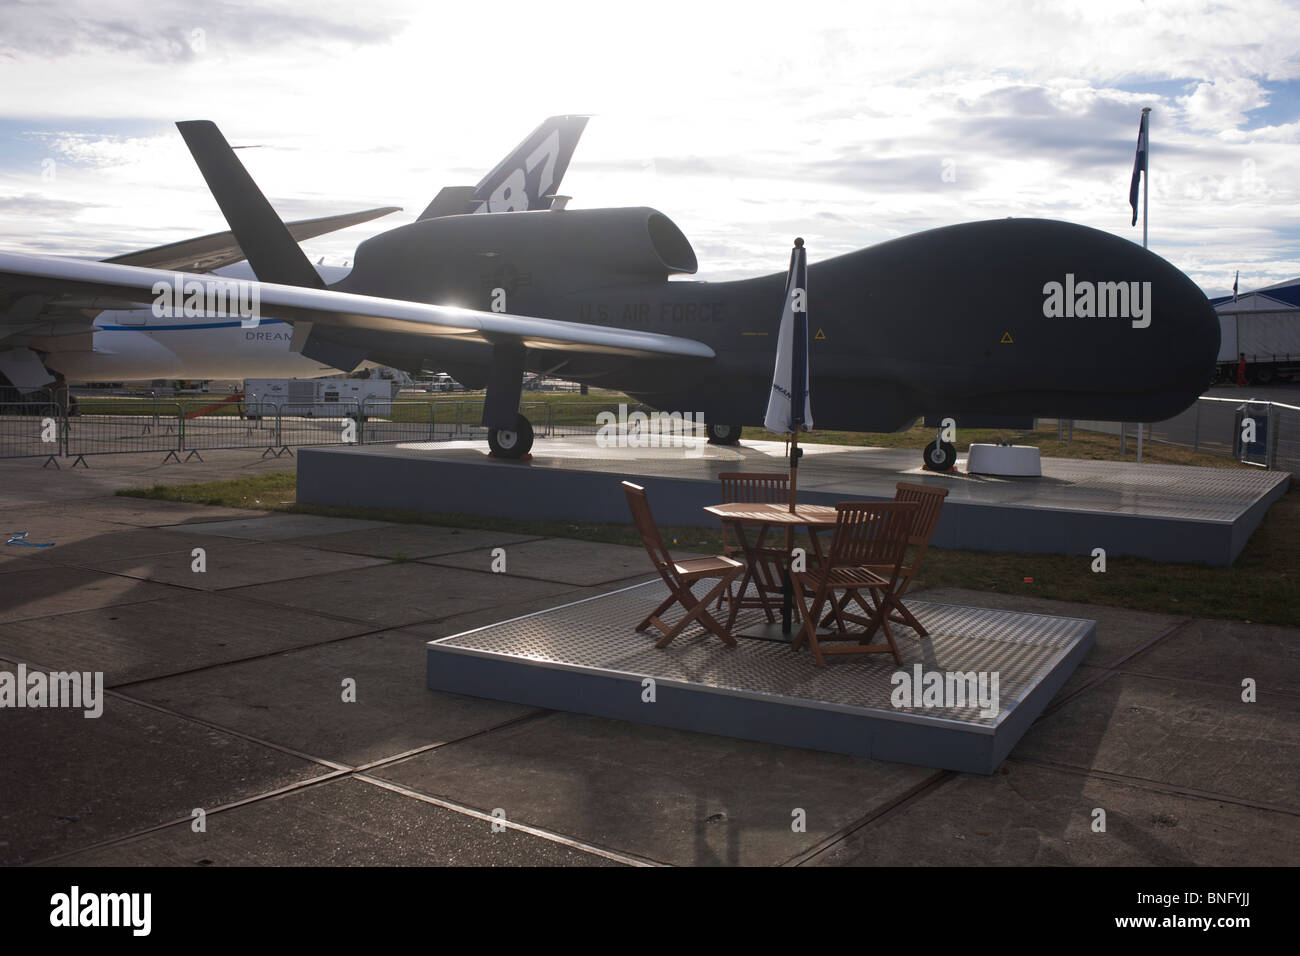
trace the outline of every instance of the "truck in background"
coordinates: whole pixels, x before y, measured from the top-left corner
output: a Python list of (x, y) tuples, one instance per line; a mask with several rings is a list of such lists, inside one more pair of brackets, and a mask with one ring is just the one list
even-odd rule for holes
[(1221, 332), (1216, 381), (1231, 384), (1236, 383), (1240, 361), (1243, 354), (1246, 362), (1245, 378), (1248, 384), (1266, 385), (1274, 381), (1300, 378), (1300, 279), (1284, 283), (1234, 297), (1227, 296), (1212, 300), (1219, 317)]
[(253, 419), (276, 416), (333, 418), (356, 417), (360, 414), (383, 416), (391, 415), (391, 404), (401, 387), (397, 380), (374, 378), (343, 379), (249, 379), (244, 381), (244, 408), (246, 418)]
[(1275, 312), (1255, 314), (1220, 314), (1221, 337), (1216, 380), (1230, 384), (1236, 382), (1239, 363), (1243, 353), (1246, 361), (1246, 381), (1250, 384), (1266, 385), (1276, 380), (1287, 380), (1300, 375), (1300, 310), (1289, 312)]

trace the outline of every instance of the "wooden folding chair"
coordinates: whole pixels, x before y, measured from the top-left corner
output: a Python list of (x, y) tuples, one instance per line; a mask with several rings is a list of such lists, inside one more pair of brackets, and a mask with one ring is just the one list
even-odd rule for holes
[[(727, 556), (703, 557), (675, 561), (667, 549), (653, 517), (644, 488), (626, 481), (622, 483), (635, 525), (653, 564), (669, 589), (669, 596), (635, 628), (639, 633), (653, 625), (664, 635), (654, 646), (664, 648), (691, 622), (696, 621), (723, 640), (729, 647), (737, 644), (729, 631), (708, 613), (708, 603), (725, 590), (745, 568), (742, 563)], [(660, 616), (675, 603), (680, 603), (688, 613), (671, 628)], [(696, 581), (718, 577), (718, 583), (702, 598), (698, 598), (691, 592)]]
[[(927, 632), (901, 601), (917, 573), (937, 525), (944, 500), (948, 493), (948, 489), (934, 486), (900, 482), (896, 486), (895, 502), (913, 502), (919, 506), (908, 541), (909, 547), (915, 549), (910, 557), (906, 558), (900, 572), (900, 582), (894, 596), (899, 602), (897, 612), (892, 613), (882, 622), (888, 633), (890, 621), (910, 626), (921, 636), (929, 636)], [(836, 609), (842, 613), (849, 599), (846, 594), (835, 609), (825, 617), (821, 624), (826, 625), (834, 618)], [(848, 619), (861, 623), (866, 623), (856, 616), (848, 615)], [(885, 573), (885, 569), (877, 568), (877, 573)]]
[[(728, 557), (744, 559), (745, 570), (735, 595), (729, 585), (724, 594), (730, 606), (727, 626), (730, 630), (740, 609), (762, 607), (769, 623), (775, 621), (774, 608), (779, 606), (783, 592), (782, 569), (786, 554), (780, 549), (763, 546), (767, 528), (761, 529), (752, 545), (741, 524), (724, 521), (722, 525), (724, 552)], [(789, 503), (789, 474), (728, 472), (719, 474), (723, 503)], [(754, 585), (756, 597), (745, 597), (751, 581)], [(722, 599), (721, 594), (717, 602), (720, 608)]]
[[(909, 545), (917, 548), (910, 559), (905, 560), (902, 570), (902, 578), (896, 597), (900, 599), (905, 594), (917, 573), (938, 523), (944, 500), (949, 492), (947, 488), (900, 482), (896, 486), (895, 502), (916, 502), (918, 509), (909, 538)], [(889, 618), (913, 627), (921, 636), (927, 636), (927, 632), (900, 603), (900, 615)]]
[[(899, 607), (895, 593), (918, 505), (913, 502), (846, 502), (837, 504), (837, 521), (828, 554), (804, 571), (791, 573), (802, 626), (793, 646), (796, 650), (807, 641), (818, 666), (823, 666), (825, 653), (891, 653), (896, 664), (903, 663), (892, 633), (885, 627), (886, 644), (867, 644), (892, 610)], [(839, 634), (818, 638), (817, 625), (828, 602)], [(850, 600), (854, 600), (868, 617), (862, 618), (842, 613)], [(867, 625), (862, 634), (848, 634), (845, 621), (851, 619)], [(857, 645), (821, 647), (821, 640), (858, 640)], [(861, 594), (865, 590), (875, 601), (869, 605)]]

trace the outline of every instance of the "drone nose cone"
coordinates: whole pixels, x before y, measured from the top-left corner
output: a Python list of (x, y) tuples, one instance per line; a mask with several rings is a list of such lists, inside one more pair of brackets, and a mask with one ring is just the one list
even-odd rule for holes
[[(869, 317), (871, 338), (865, 361), (877, 361), (875, 375), (893, 378), (920, 395), (923, 407), (965, 408), (973, 415), (1030, 415), (1111, 421), (1162, 421), (1183, 412), (1210, 384), (1218, 354), (1219, 326), (1214, 309), (1194, 282), (1169, 262), (1128, 239), (1077, 224), (1048, 220), (1005, 219), (943, 227), (884, 243), (813, 267), (812, 287), (849, 302)], [(822, 363), (833, 364), (836, 354), (827, 354)]]
[(1189, 404), (1207, 388), (1212, 380), (1220, 343), (1220, 323), (1215, 309), (1203, 292), (1188, 276), (1160, 257), (1147, 253), (1147, 265), (1153, 277), (1149, 306), (1150, 326), (1136, 331), (1151, 334), (1153, 347), (1144, 350), (1153, 358), (1145, 372), (1153, 386), (1166, 390), (1184, 405)]
[(1187, 357), (1191, 367), (1201, 369), (1208, 375), (1212, 373), (1219, 352), (1221, 328), (1217, 312), (1202, 290), (1186, 274), (1178, 273), (1178, 281), (1170, 291), (1174, 304), (1169, 320), (1185, 329), (1188, 339)]

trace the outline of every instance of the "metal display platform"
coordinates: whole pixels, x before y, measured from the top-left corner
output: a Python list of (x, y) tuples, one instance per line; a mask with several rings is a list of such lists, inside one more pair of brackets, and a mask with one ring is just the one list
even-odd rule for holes
[[(432, 689), (675, 728), (911, 764), (989, 774), (996, 769), (1093, 646), (1095, 621), (912, 601), (907, 605), (931, 634), (923, 639), (906, 626), (895, 625), (903, 666), (885, 654), (831, 655), (819, 669), (806, 649), (794, 652), (788, 643), (744, 635), (766, 623), (761, 610), (743, 612), (733, 630), (739, 646), (731, 648), (694, 626), (663, 650), (653, 647), (655, 638), (633, 627), (667, 595), (663, 583), (655, 581), (429, 642), (427, 654), (427, 686)], [(992, 707), (957, 698), (899, 706), (891, 699), (905, 678), (920, 688), (929, 674), (952, 675), (985, 674)], [(648, 679), (653, 680), (653, 701), (648, 700)]]
[[(799, 473), (799, 498), (804, 503), (833, 505), (842, 500), (890, 500), (899, 480), (941, 485), (950, 489), (933, 542), (937, 546), (980, 550), (1088, 555), (1099, 546), (1110, 555), (1131, 555), (1169, 562), (1232, 563), (1274, 500), (1286, 492), (1291, 477), (1286, 472), (1043, 458), (1041, 478), (1004, 478), (965, 474), (963, 460), (954, 474), (922, 471), (916, 451), (807, 444)], [(599, 448), (594, 437), (538, 440), (530, 461), (516, 462), (489, 459), (483, 442), (440, 442), (390, 446), (302, 448), (298, 458), (298, 502), (331, 506), (390, 508), (503, 517), (627, 523), (630, 518), (619, 482), (628, 478), (646, 487), (660, 525), (717, 525), (702, 507), (719, 502), (718, 472), (743, 470), (783, 472), (787, 467), (780, 442), (746, 441), (734, 447), (706, 446), (696, 449)]]

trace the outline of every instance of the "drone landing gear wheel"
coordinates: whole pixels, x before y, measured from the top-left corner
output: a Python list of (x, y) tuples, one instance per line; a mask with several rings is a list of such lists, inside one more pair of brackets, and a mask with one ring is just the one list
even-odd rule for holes
[(956, 462), (957, 456), (954, 445), (937, 439), (925, 447), (923, 454), (925, 467), (929, 470), (936, 471), (951, 471)]
[(738, 445), (741, 435), (742, 429), (741, 425), (724, 425), (709, 423), (706, 427), (709, 443), (719, 445)]
[(518, 415), (515, 429), (489, 429), (488, 441), (493, 457), (506, 459), (518, 459), (528, 454), (532, 446), (534, 437), (531, 423), (521, 414)]

